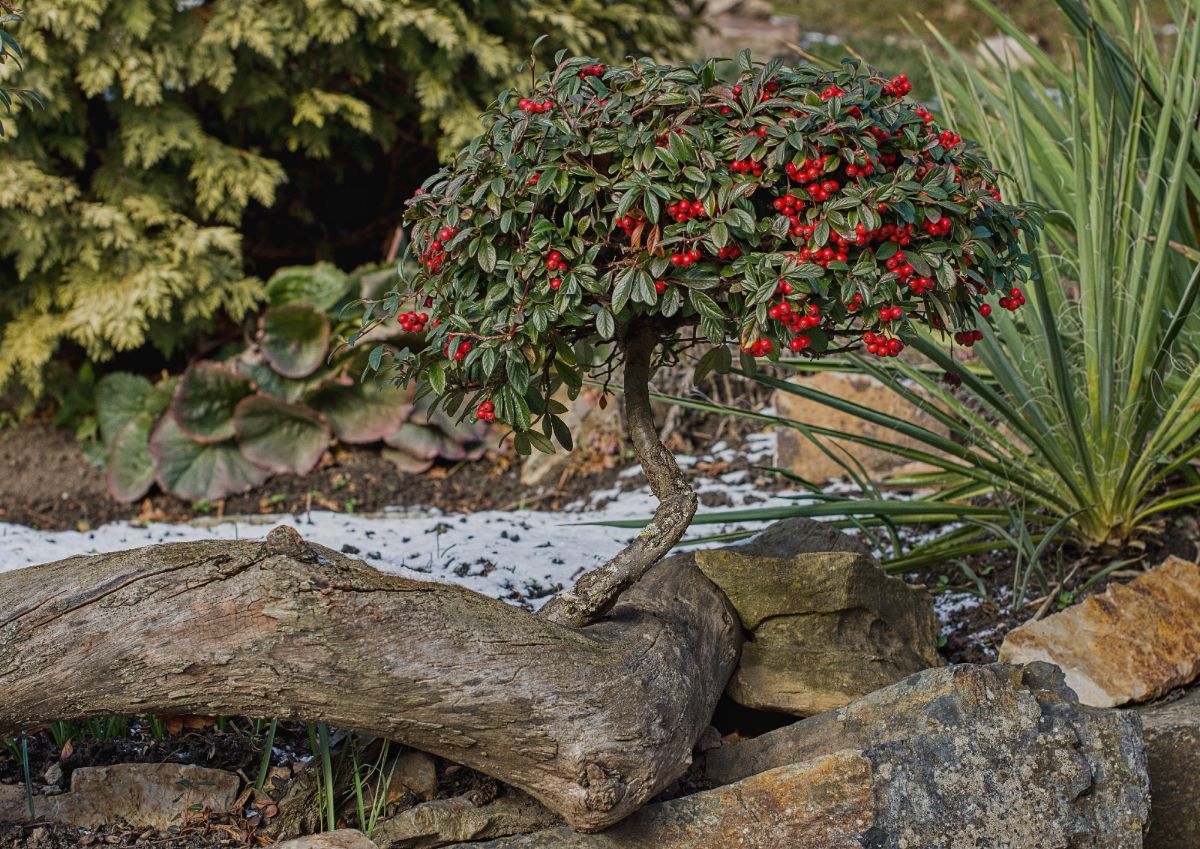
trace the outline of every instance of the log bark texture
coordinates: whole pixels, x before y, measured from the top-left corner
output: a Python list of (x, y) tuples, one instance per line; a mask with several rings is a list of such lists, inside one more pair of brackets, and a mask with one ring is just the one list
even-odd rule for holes
[(291, 527), (274, 529), (265, 542), (204, 542), (161, 545), (118, 553), (70, 559), (0, 575), (0, 734), (93, 715), (158, 712), (242, 715), (313, 720), (385, 736), (479, 770), (529, 793), (581, 831), (601, 830), (633, 812), (682, 773), (735, 665), (741, 638), (739, 624), (723, 596), (684, 555), (661, 564), (625, 594), (604, 621), (577, 631), (460, 587), (412, 581), (382, 573), (324, 547), (306, 544)]

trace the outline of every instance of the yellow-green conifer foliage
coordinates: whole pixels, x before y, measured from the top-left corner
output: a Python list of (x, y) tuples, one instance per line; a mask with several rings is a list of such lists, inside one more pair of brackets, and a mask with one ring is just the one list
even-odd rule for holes
[[(615, 60), (629, 52), (664, 52), (683, 41), (689, 24), (667, 0), (336, 0), (39, 0), (29, 3), (17, 33), (26, 55), (20, 82), (44, 96), (45, 109), (15, 109), (0, 140), (0, 390), (18, 385), (37, 395), (47, 361), (69, 340), (95, 361), (151, 343), (167, 352), (222, 313), (237, 320), (255, 307), (263, 288), (255, 273), (304, 258), (334, 201), (353, 207), (357, 198), (336, 196), (340, 181), (352, 172), (387, 185), (388, 220), (361, 227), (361, 238), (383, 241), (400, 216), (402, 193), (419, 184), (432, 164), (431, 149), (447, 154), (479, 131), (477, 117), (543, 33), (550, 35), (537, 49), (544, 62), (558, 49)], [(0, 67), (0, 86), (18, 73), (11, 63)]]

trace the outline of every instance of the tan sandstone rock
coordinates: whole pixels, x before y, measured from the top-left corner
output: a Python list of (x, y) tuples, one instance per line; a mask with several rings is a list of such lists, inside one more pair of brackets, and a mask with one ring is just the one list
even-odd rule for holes
[(1063, 669), (1068, 684), (1084, 704), (1107, 707), (1148, 700), (1194, 680), (1200, 673), (1200, 566), (1174, 557), (1129, 583), (1111, 585), (1103, 595), (1094, 596), (1059, 613), (1014, 629), (1007, 635), (999, 653), (1002, 661), (1021, 663), (1039, 660), (1056, 664)]
[[(821, 372), (808, 376), (794, 378), (795, 382), (807, 388), (867, 407), (901, 421), (909, 422), (948, 437), (948, 428), (930, 416), (923, 414), (871, 376)], [(887, 427), (870, 423), (817, 402), (787, 392), (777, 391), (772, 399), (777, 416), (802, 423), (885, 440), (901, 447), (924, 448), (922, 444)], [(843, 468), (800, 431), (780, 426), (776, 429), (777, 443), (776, 464), (816, 483), (847, 476)], [(875, 477), (918, 468), (909, 459), (880, 449), (818, 437), (835, 456), (844, 457), (847, 452), (860, 464), (868, 475)]]
[(790, 557), (759, 557), (752, 542), (747, 555), (735, 547), (695, 553), (699, 569), (724, 592), (737, 612), (749, 636), (728, 689), (729, 696), (745, 706), (806, 716), (835, 708), (921, 670), (943, 664), (937, 652), (938, 625), (927, 590), (886, 575), (873, 559), (855, 551), (810, 551)]
[[(163, 764), (119, 764), (110, 766), (77, 768), (71, 775), (71, 787), (68, 793), (50, 796), (35, 796), (34, 807), (37, 818), (87, 828), (124, 820), (135, 826), (148, 826), (161, 830), (180, 824), (188, 817), (206, 810), (225, 812), (235, 803), (239, 782), (238, 776), (226, 771), (189, 765)], [(23, 786), (0, 786), (0, 820), (28, 820), (28, 809)]]

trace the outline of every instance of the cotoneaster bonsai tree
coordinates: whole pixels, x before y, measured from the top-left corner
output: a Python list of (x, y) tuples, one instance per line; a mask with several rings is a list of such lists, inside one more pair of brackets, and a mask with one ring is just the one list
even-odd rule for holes
[(997, 174), (980, 152), (906, 96), (910, 87), (903, 76), (888, 78), (850, 59), (838, 70), (753, 63), (746, 52), (736, 59), (673, 68), (645, 60), (617, 68), (559, 55), (554, 71), (532, 79), (528, 92), (505, 91), (485, 116), (486, 130), (420, 189), (407, 208), (414, 271), (367, 313), (368, 322), (393, 321), (427, 336), (425, 347), (372, 351), (371, 365), (401, 383), (415, 382), (449, 413), (510, 426), (518, 452), (572, 445), (553, 393), (564, 384), (574, 397), (588, 371), (622, 368), (627, 431), (659, 504), (652, 522), (625, 550), (544, 608), (551, 620), (578, 627), (597, 620), (618, 596), (678, 542), (695, 513), (697, 499), (654, 427), (648, 386), (656, 358), (670, 358), (684, 345), (709, 345), (698, 370), (729, 368), (733, 342), (750, 358), (816, 357), (860, 347), (882, 358), (899, 355), (909, 334), (931, 331), (970, 347), (981, 335), (975, 324), (993, 310), (988, 297), (998, 293), (1000, 308), (1018, 309), (1029, 272), (1021, 237), (1037, 223), (1030, 207), (1005, 203), (997, 187)]

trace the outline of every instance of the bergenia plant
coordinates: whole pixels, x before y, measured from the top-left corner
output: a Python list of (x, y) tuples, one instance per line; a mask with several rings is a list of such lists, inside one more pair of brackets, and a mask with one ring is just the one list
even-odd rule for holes
[(686, 346), (708, 345), (697, 371), (730, 368), (734, 343), (746, 358), (815, 357), (861, 347), (882, 358), (899, 355), (909, 334), (932, 332), (969, 347), (980, 335), (976, 324), (991, 311), (984, 297), (998, 292), (1009, 310), (1022, 305), (1030, 267), (1022, 237), (1037, 226), (1032, 209), (1003, 201), (995, 172), (981, 153), (908, 97), (909, 83), (848, 60), (838, 71), (755, 63), (744, 53), (736, 59), (675, 68), (645, 60), (619, 67), (560, 56), (555, 70), (532, 80), (528, 92), (505, 91), (485, 116), (486, 130), (422, 187), (409, 205), (411, 268), (395, 290), (368, 309), (368, 322), (392, 321), (427, 338), (424, 347), (374, 349), (370, 364), (400, 383), (413, 382), (451, 414), (506, 424), (520, 452), (572, 445), (555, 392), (562, 385), (575, 394), (588, 371), (622, 369), (627, 431), (660, 505), (651, 524), (618, 556), (547, 606), (550, 618), (577, 626), (593, 621), (680, 539), (695, 512), (696, 498), (655, 429), (647, 386), (654, 364)]

